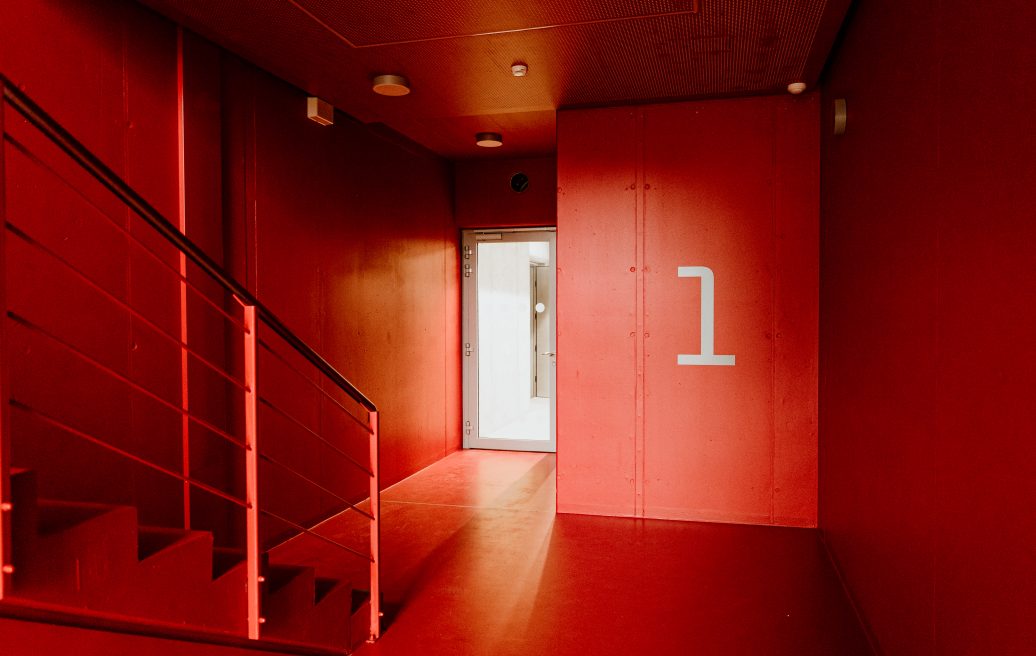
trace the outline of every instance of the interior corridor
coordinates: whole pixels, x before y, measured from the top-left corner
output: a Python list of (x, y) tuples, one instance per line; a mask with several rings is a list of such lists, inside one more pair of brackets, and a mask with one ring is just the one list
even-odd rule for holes
[[(549, 454), (467, 450), (457, 452), (383, 492), (383, 587), (386, 604), (386, 630), (377, 645), (361, 647), (360, 655), (465, 654), (726, 654), (851, 655), (871, 652), (814, 530), (555, 514), (555, 455)], [(329, 545), (298, 543), (284, 557), (314, 565), (327, 574), (347, 575), (340, 556)], [(336, 539), (350, 540), (356, 525), (348, 515), (325, 522), (320, 532)]]

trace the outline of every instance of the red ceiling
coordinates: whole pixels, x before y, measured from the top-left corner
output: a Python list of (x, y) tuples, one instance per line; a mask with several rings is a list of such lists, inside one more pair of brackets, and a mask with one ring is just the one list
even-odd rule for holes
[[(251, 0), (246, 10), (235, 0), (141, 0), (149, 6), (367, 123), (382, 123), (450, 159), (497, 155), (508, 157), (553, 153), (556, 109), (561, 107), (782, 92), (790, 81), (815, 82), (850, 0)], [(401, 73), (410, 79), (412, 94), (398, 98), (384, 98), (370, 92), (370, 78), (381, 73)], [(473, 144), (475, 132), (498, 131), (504, 134), (504, 148), (480, 149)], [(513, 62), (527, 63), (530, 75), (514, 79), (509, 70)]]

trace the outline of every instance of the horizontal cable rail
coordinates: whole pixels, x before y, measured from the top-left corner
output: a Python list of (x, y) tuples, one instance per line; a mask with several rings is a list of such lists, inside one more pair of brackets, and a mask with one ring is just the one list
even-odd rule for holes
[(125, 384), (134, 390), (159, 403), (168, 409), (186, 417), (191, 421), (221, 438), (239, 448), (245, 448), (245, 444), (234, 436), (205, 420), (189, 413), (181, 407), (165, 399), (156, 393), (109, 367), (47, 330), (13, 312), (8, 311), (8, 317), (18, 324), (46, 337), (82, 361), (92, 365), (99, 370), (113, 378)]
[(84, 282), (92, 289), (139, 321), (159, 335), (182, 349), (199, 362), (228, 382), (234, 385), (240, 389), (244, 389), (244, 384), (236, 380), (217, 365), (213, 363), (190, 347), (179, 338), (170, 334), (126, 302), (110, 292), (85, 273), (52, 250), (30, 236), (12, 223), (8, 222), (5, 228), (10, 232), (28, 244), (54, 259)]
[[(53, 148), (38, 149), (36, 133), (13, 136), (0, 105), (0, 310), (0, 363), (9, 369), (12, 349), (8, 331), (17, 330), (19, 373), (29, 383), (14, 394), (0, 376), (0, 410), (17, 413), (23, 437), (0, 430), (0, 510), (10, 511), (11, 444), (19, 438), (29, 448), (33, 430), (69, 441), (78, 440), (182, 483), (183, 530), (209, 530), (215, 543), (244, 544), (246, 572), (243, 589), (247, 629), (232, 629), (248, 639), (264, 639), (267, 603), (263, 582), (281, 543), (269, 543), (273, 521), (310, 536), (369, 563), (370, 642), (381, 634), (380, 559), (379, 415), (376, 405), (107, 165), (1, 74), (2, 100), (82, 170), (53, 159)], [(259, 392), (265, 390), (268, 365), (289, 391), (285, 407), (295, 398), (316, 402), (319, 432)], [(351, 512), (363, 517), (369, 554), (315, 530), (331, 518)], [(328, 463), (320, 445), (338, 455), (367, 478), (369, 510), (364, 500), (349, 501), (359, 480), (346, 480), (341, 494), (332, 490), (323, 469), (332, 463), (334, 479), (358, 474), (335, 461)], [(265, 447), (269, 424), (286, 433), (289, 448), (305, 448), (314, 457), (290, 464)], [(243, 509), (244, 525), (212, 520), (209, 497), (198, 497), (201, 510), (192, 511), (194, 489)], [(8, 522), (0, 522), (0, 601), (10, 591), (12, 531)], [(238, 448), (208, 451), (191, 458), (199, 428)], [(334, 419), (336, 408), (365, 432), (370, 465), (363, 464), (346, 450), (357, 451), (356, 428)], [(12, 223), (4, 193), (11, 188), (29, 206), (25, 226)], [(144, 406), (159, 422), (177, 422), (177, 436), (152, 422), (138, 422), (133, 403), (149, 400)], [(51, 394), (43, 377), (53, 366), (70, 367), (68, 379)], [(31, 295), (17, 294), (18, 307), (7, 306), (12, 253), (18, 285)], [(297, 498), (284, 491), (283, 472), (315, 491)], [(125, 407), (115, 419), (90, 412), (89, 400)], [(163, 377), (172, 366), (163, 343), (177, 347), (176, 393), (164, 387), (174, 379)], [(174, 251), (136, 228), (134, 215), (156, 232)], [(85, 336), (65, 328), (80, 321), (92, 326)], [(8, 153), (14, 153), (21, 174), (11, 179)], [(316, 397), (290, 380), (295, 374), (322, 396)], [(93, 477), (112, 476), (112, 466), (106, 459)], [(54, 214), (71, 217), (72, 222), (36, 223)], [(57, 203), (38, 202), (34, 196), (56, 191)], [(119, 329), (105, 331), (96, 314), (110, 318)], [(158, 345), (135, 354), (140, 336)], [(42, 264), (53, 279), (26, 275)], [(165, 280), (179, 287), (178, 303), (172, 302)], [(102, 187), (125, 206), (125, 215), (102, 193)], [(82, 396), (68, 382), (97, 388)], [(119, 357), (110, 356), (111, 337), (119, 341)], [(180, 160), (181, 214), (183, 208), (184, 163)], [(173, 335), (172, 314), (163, 308), (177, 312), (179, 333)], [(69, 246), (94, 247), (89, 257)], [(304, 525), (278, 513), (307, 517)], [(195, 320), (194, 298), (205, 303)], [(213, 481), (207, 483), (194, 476), (201, 470)], [(266, 509), (268, 493), (279, 512)], [(287, 373), (265, 357), (266, 353), (285, 366)], [(284, 343), (268, 339), (264, 325)], [(224, 320), (210, 321), (206, 307)], [(316, 439), (308, 443), (292, 426)], [(97, 226), (82, 225), (97, 213)], [(89, 340), (103, 336), (103, 349)], [(39, 314), (49, 296), (52, 305)], [(368, 412), (351, 406), (346, 396)]]
[(373, 472), (365, 466), (359, 463), (347, 453), (336, 446), (321, 435), (292, 415), (283, 410), (268, 400), (260, 395), (259, 402), (273, 411), (280, 416), (294, 424), (305, 431), (313, 437), (360, 469), (369, 476), (373, 476)]
[(373, 558), (369, 555), (360, 552), (337, 541), (315, 532), (312, 528), (308, 528), (265, 509), (260, 509), (260, 513), (285, 524), (299, 531), (303, 532), (345, 551), (355, 555), (364, 560), (373, 562)]
[(185, 276), (173, 265), (166, 261), (138, 237), (125, 227), (121, 225), (50, 166), (41, 160), (20, 142), (8, 135), (7, 141), (25, 156), (42, 168), (52, 174), (68, 189), (74, 193), (92, 208), (112, 227), (123, 235), (129, 244), (136, 246), (154, 262), (169, 271), (178, 281), (182, 283), (202, 301), (227, 321), (238, 328), (243, 330), (244, 326), (242, 321), (228, 312)]
[(282, 363), (327, 399), (333, 403), (355, 422), (363, 428), (369, 433), (371, 429), (369, 425), (358, 418), (317, 383), (299, 369), (292, 364), (263, 340), (259, 339), (257, 344), (276, 359)]
[(307, 344), (290, 330), (281, 320), (242, 285), (235, 280), (159, 212), (26, 95), (15, 87), (4, 77), (0, 77), (4, 98), (20, 114), (81, 166), (189, 259), (245, 304), (256, 307), (260, 318), (281, 338), (348, 395), (370, 412), (377, 412), (375, 404)]
[(119, 448), (100, 438), (78, 429), (35, 408), (16, 399), (12, 398), (9, 405), (27, 413), (52, 426), (155, 471), (189, 484), (194, 487), (212, 494), (243, 508), (249, 508), (247, 502), (202, 482), (161, 466), (124, 449)]
[(304, 475), (295, 469), (272, 457), (267, 454), (261, 453), (257, 457), (284, 470), (306, 483), (318, 489), (344, 504), (350, 509), (372, 520), (375, 518), (372, 515), (355, 506), (353, 503), (321, 484)]

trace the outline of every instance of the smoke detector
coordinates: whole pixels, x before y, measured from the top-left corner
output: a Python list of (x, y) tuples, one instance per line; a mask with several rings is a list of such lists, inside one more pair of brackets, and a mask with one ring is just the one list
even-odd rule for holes
[(528, 66), (523, 63), (516, 63), (511, 66), (511, 72), (514, 77), (525, 77), (528, 73)]
[(807, 87), (806, 83), (800, 81), (798, 82), (794, 82), (789, 84), (787, 88), (788, 92), (794, 95), (798, 95), (804, 92)]

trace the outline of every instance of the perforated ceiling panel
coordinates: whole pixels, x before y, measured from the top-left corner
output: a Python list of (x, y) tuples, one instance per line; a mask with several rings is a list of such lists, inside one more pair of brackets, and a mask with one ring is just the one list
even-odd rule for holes
[[(234, 0), (144, 0), (148, 5), (364, 121), (381, 123), (450, 158), (498, 155), (508, 157), (548, 153), (554, 149), (554, 111), (560, 107), (783, 92), (791, 81), (815, 82), (849, 0), (253, 0), (246, 11)], [(370, 78), (386, 71), (408, 76), (414, 91), (403, 98), (384, 98), (370, 93)], [(503, 131), (505, 147), (488, 151), (474, 146), (474, 131)], [(514, 78), (509, 71), (513, 62), (527, 63), (531, 72), (524, 78)]]
[(649, 16), (682, 14), (697, 12), (698, 0), (646, 0), (642, 2), (623, 0), (479, 0), (472, 2), (459, 2), (455, 0), (402, 0), (390, 3), (383, 0), (356, 0), (347, 3), (336, 0), (294, 0), (297, 5), (311, 12), (313, 16), (354, 46), (366, 47), (415, 41), (576, 26), (589, 23), (613, 21)]

